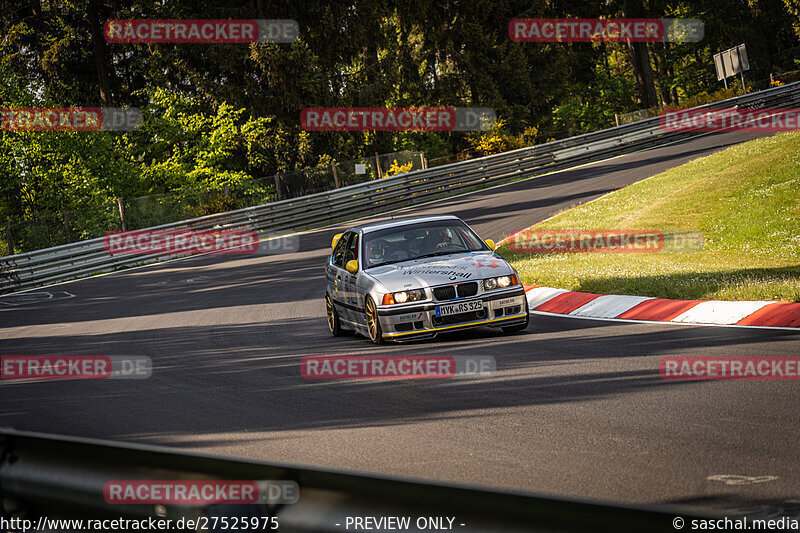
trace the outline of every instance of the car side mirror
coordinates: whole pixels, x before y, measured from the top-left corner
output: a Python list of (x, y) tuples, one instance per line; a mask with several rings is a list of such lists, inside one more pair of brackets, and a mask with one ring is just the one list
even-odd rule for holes
[(331, 247), (332, 249), (335, 248), (336, 245), (343, 234), (344, 233), (339, 233), (335, 235), (334, 236), (331, 243)]
[(352, 260), (348, 261), (345, 267), (348, 272), (352, 274), (353, 274), (357, 273), (358, 269), (358, 261), (356, 260)]
[(494, 251), (496, 247), (495, 242), (491, 239), (486, 239), (484, 242), (488, 245), (491, 250)]

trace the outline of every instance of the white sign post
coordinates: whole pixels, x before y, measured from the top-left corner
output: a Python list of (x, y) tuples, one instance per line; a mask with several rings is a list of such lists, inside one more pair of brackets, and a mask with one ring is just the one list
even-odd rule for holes
[(745, 44), (742, 44), (714, 55), (714, 62), (718, 81), (723, 81), (726, 89), (728, 88), (727, 81), (727, 77), (740, 74), (743, 87), (746, 91), (743, 72), (750, 69)]

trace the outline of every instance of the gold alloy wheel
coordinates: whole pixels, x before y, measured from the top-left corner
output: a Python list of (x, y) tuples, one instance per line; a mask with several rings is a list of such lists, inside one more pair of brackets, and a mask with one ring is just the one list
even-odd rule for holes
[(371, 297), (367, 297), (365, 305), (365, 311), (370, 338), (374, 343), (379, 344), (382, 342), (382, 338), (375, 304)]

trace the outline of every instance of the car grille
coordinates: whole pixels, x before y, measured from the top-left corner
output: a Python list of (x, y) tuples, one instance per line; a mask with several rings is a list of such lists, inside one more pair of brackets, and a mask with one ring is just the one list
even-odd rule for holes
[(433, 288), (434, 297), (438, 300), (450, 300), (456, 298), (456, 294), (459, 297), (468, 297), (476, 295), (478, 291), (478, 282), (466, 282), (454, 286), (451, 285)]
[(459, 297), (467, 297), (476, 295), (478, 291), (478, 282), (469, 282), (457, 285), (457, 291)]
[(434, 297), (438, 300), (447, 300), (454, 299), (456, 296), (455, 286), (445, 286), (443, 287), (437, 287), (433, 289)]

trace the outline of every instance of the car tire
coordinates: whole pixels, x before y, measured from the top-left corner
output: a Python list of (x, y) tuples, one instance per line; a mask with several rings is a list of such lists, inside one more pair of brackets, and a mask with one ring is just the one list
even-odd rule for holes
[(526, 330), (529, 325), (530, 317), (528, 305), (527, 301), (527, 297), (525, 297), (525, 302), (524, 307), (526, 316), (525, 321), (523, 324), (505, 327), (501, 328), (504, 334), (511, 334), (519, 332)]
[(329, 294), (326, 293), (326, 313), (329, 330), (333, 336), (338, 337), (342, 336), (344, 332), (341, 325), (338, 313)]
[(367, 295), (365, 303), (365, 311), (367, 323), (367, 328), (370, 340), (376, 345), (380, 345), (384, 343), (384, 341), (375, 303), (371, 297)]

